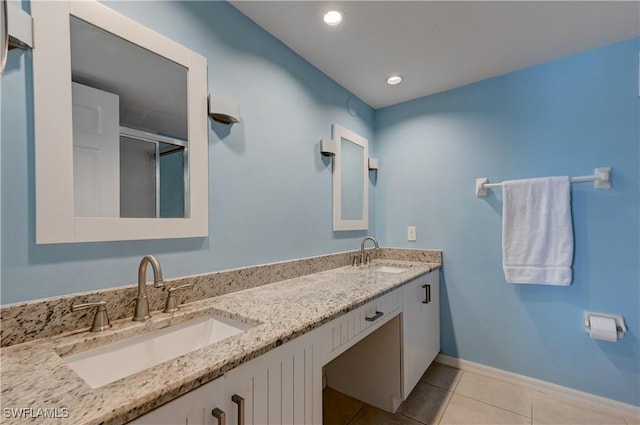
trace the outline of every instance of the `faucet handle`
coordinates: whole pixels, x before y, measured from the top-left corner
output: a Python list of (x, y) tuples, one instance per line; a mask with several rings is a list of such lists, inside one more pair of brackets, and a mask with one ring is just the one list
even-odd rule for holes
[(71, 309), (73, 312), (87, 309), (97, 307), (97, 308), (90, 331), (93, 332), (100, 332), (109, 329), (111, 325), (106, 309), (106, 301), (98, 301), (100, 302), (84, 303), (72, 305)]
[(359, 254), (352, 254), (351, 257), (352, 262), (352, 266), (359, 266), (362, 260), (361, 255)]
[(189, 288), (193, 286), (193, 283), (189, 283), (175, 287), (173, 287), (168, 289), (168, 294), (167, 298), (163, 312), (168, 313), (173, 312), (178, 310), (178, 305), (174, 291)]

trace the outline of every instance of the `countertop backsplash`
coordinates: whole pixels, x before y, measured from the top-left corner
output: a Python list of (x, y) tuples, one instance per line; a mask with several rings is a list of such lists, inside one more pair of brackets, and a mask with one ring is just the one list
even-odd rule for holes
[[(4, 347), (76, 330), (85, 331), (91, 324), (94, 312), (90, 310), (71, 312), (71, 306), (76, 303), (106, 301), (108, 314), (112, 321), (126, 318), (133, 314), (133, 301), (137, 293), (137, 285), (129, 285), (120, 287), (74, 294), (8, 305), (0, 307), (0, 346)], [(171, 287), (193, 282), (193, 287), (176, 294), (180, 303), (188, 303), (272, 283), (349, 265), (351, 255), (359, 251), (355, 250), (345, 252), (241, 268), (179, 278), (165, 280), (165, 287)], [(380, 248), (379, 259), (434, 263), (442, 263), (442, 251), (436, 250)], [(161, 310), (165, 305), (166, 291), (156, 289), (148, 282), (147, 295), (151, 311)]]

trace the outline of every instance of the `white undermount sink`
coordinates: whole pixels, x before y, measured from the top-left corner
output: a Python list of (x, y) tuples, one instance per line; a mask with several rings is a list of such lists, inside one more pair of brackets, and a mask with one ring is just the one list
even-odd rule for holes
[(409, 269), (404, 267), (384, 266), (380, 266), (380, 267), (374, 270), (374, 271), (386, 273), (397, 274), (402, 273), (408, 270)]
[(105, 345), (94, 349), (64, 357), (63, 361), (93, 388), (97, 388), (151, 367), (223, 340), (227, 338), (244, 332), (253, 326), (218, 316), (205, 316), (180, 324)]

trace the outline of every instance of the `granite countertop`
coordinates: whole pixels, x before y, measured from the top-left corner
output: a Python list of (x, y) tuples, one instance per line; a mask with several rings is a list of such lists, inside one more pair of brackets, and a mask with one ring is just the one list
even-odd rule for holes
[[(6, 347), (1, 350), (2, 424), (31, 423), (47, 409), (57, 417), (46, 419), (47, 423), (102, 424), (118, 424), (125, 423), (193, 389), (222, 375), (229, 370), (376, 298), (427, 272), (439, 268), (441, 264), (385, 260), (375, 260), (372, 265), (363, 267), (342, 267), (198, 301), (181, 306), (178, 312), (170, 313), (153, 312), (150, 321), (140, 323), (125, 319), (115, 322), (111, 330), (97, 334), (86, 331), (77, 331)], [(83, 351), (94, 347), (205, 315), (218, 315), (253, 325), (248, 331), (95, 389), (91, 388), (63, 362), (60, 356)], [(407, 271), (397, 274), (379, 272), (375, 269), (382, 264), (408, 267)], [(22, 411), (22, 419), (7, 409), (32, 409)]]

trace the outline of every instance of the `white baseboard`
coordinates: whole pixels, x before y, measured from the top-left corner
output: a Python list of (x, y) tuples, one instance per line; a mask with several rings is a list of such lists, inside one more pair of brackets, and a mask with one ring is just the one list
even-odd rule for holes
[(616, 415), (624, 415), (626, 419), (631, 419), (636, 421), (640, 420), (640, 407), (632, 405), (559, 385), (533, 378), (484, 365), (477, 363), (448, 356), (439, 354), (434, 361), (463, 370), (508, 382), (514, 384), (533, 390), (545, 393), (555, 397), (562, 398), (588, 405), (593, 408)]

